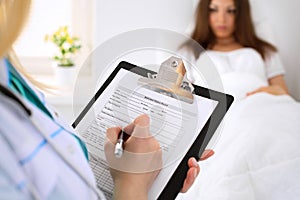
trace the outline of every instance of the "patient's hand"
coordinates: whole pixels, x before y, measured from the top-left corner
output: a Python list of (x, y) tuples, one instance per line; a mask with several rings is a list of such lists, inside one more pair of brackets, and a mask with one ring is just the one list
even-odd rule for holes
[(284, 95), (289, 94), (288, 91), (288, 89), (286, 83), (285, 83), (283, 75), (280, 75), (273, 77), (269, 79), (268, 78), (269, 86), (263, 87), (261, 87), (251, 92), (248, 92), (247, 95), (248, 96), (252, 95), (257, 93), (264, 92), (274, 95)]
[(268, 93), (274, 95), (284, 95), (288, 94), (287, 91), (280, 86), (278, 85), (273, 85), (269, 86), (261, 87), (253, 91), (247, 93), (247, 97), (248, 96), (258, 93), (263, 92)]

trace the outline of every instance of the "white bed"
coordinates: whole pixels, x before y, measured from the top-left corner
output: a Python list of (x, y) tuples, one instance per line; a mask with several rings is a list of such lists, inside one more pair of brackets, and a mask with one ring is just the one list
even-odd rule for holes
[[(259, 93), (249, 97), (244, 98), (244, 92), (250, 89), (251, 85), (244, 82), (250, 82), (255, 84), (253, 79), (246, 75), (232, 73), (226, 77), (222, 77), (224, 85), (225, 91), (232, 94), (237, 97), (226, 117), (223, 124), (220, 137), (214, 148), (216, 154), (208, 160), (200, 163), (201, 167), (201, 172), (199, 177), (196, 182), (188, 193), (184, 195), (180, 195), (177, 199), (192, 199), (209, 200), (213, 199), (244, 200), (271, 200), (288, 199), (290, 200), (299, 199), (300, 193), (300, 126), (299, 122), (300, 118), (300, 104), (288, 95), (276, 96), (264, 93)], [(232, 81), (245, 84), (233, 84)]]

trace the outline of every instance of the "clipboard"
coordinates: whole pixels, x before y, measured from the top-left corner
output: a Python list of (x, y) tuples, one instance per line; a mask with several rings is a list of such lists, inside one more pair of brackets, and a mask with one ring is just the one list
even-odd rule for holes
[[(156, 194), (152, 195), (150, 194), (149, 199), (159, 199), (168, 200), (175, 199), (182, 187), (188, 168), (187, 162), (190, 157), (194, 157), (198, 159), (205, 149), (205, 148), (217, 129), (233, 101), (233, 97), (230, 95), (199, 86), (190, 83), (182, 84), (185, 80), (184, 76), (185, 70), (180, 76), (180, 80), (176, 85), (181, 89), (185, 89), (184, 98), (179, 97), (181, 92), (174, 96), (178, 98), (174, 100), (174, 97), (165, 97), (166, 94), (157, 94), (165, 96), (161, 98), (169, 98), (168, 101), (178, 101), (184, 102), (183, 104), (187, 105), (193, 103), (194, 99), (192, 101), (187, 93), (189, 93), (196, 98), (200, 98), (205, 101), (205, 100), (215, 102), (214, 107), (207, 118), (203, 123), (194, 137), (183, 156), (176, 162), (176, 166), (174, 166), (168, 180), (163, 179), (163, 186), (153, 187)], [(142, 87), (146, 85), (145, 89), (152, 90), (158, 86), (151, 83), (157, 83), (157, 77), (162, 74), (161, 69), (158, 73), (135, 65), (122, 60), (99, 89), (92, 98), (76, 119), (72, 125), (76, 129), (86, 130), (87, 126), (82, 124), (85, 119), (97, 102), (107, 97), (106, 93), (112, 83), (119, 75), (122, 71), (138, 77), (138, 81), (141, 86)], [(171, 57), (160, 66), (167, 65), (180, 66), (181, 59), (175, 57)], [(171, 86), (163, 82), (163, 84), (159, 84), (159, 88), (163, 89)], [(111, 197), (108, 191), (103, 191), (108, 199)], [(101, 112), (101, 108), (100, 110), (93, 112)], [(90, 143), (87, 139), (85, 142)], [(171, 81), (175, 79), (167, 79)], [(88, 150), (90, 146), (87, 144)], [(158, 187), (159, 192), (156, 191)], [(184, 101), (189, 98), (190, 100)], [(150, 191), (152, 193), (152, 187)]]

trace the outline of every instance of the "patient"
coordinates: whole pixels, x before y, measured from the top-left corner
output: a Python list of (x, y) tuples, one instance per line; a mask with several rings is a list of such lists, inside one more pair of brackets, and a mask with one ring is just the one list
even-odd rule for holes
[[(260, 92), (264, 92), (276, 95), (288, 94), (288, 90), (284, 78), (284, 69), (277, 53), (277, 49), (271, 44), (261, 39), (256, 35), (250, 13), (250, 6), (248, 0), (201, 0), (196, 11), (196, 25), (191, 37), (205, 49), (207, 55), (211, 58), (221, 77), (229, 77), (233, 79), (237, 76), (222, 76), (230, 74), (230, 72), (238, 72), (244, 74), (252, 75), (247, 77), (248, 81), (253, 77), (260, 82), (255, 88), (248, 87), (245, 96), (254, 94)], [(188, 41), (184, 46), (188, 49), (190, 54), (197, 62), (201, 57), (201, 53), (191, 47)], [(190, 69), (189, 73), (191, 77), (195, 77), (196, 70)]]
[(235, 105), (231, 107), (223, 123), (220, 137), (214, 147), (215, 155), (209, 162), (201, 163), (202, 173), (199, 178), (184, 199), (219, 200), (257, 200), (264, 199), (273, 200), (290, 199), (294, 200), (299, 199), (300, 191), (300, 153), (299, 149), (300, 143), (300, 128), (299, 124), (300, 112), (300, 104), (290, 97), (284, 79), (284, 70), (274, 46), (258, 38), (255, 33), (250, 14), (250, 8), (248, 0), (201, 0), (197, 12), (196, 26), (191, 37), (207, 51), (202, 51), (191, 41), (185, 43), (184, 50), (189, 54), (184, 58), (191, 58), (188, 62), (197, 62), (195, 67), (187, 68), (188, 78), (196, 84), (201, 83), (201, 69), (207, 67), (204, 58), (211, 59), (220, 75), (226, 92), (236, 95), (242, 98), (235, 98)]

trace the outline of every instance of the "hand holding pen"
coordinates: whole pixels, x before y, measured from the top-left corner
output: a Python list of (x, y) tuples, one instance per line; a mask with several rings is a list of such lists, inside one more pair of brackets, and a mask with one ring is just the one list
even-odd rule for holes
[[(159, 172), (160, 168), (158, 166), (162, 167), (161, 163), (162, 155), (159, 143), (150, 133), (149, 128), (150, 118), (146, 115), (142, 115), (138, 117), (130, 124), (123, 129), (119, 127), (111, 128), (107, 130), (107, 140), (105, 143), (105, 153), (115, 185), (114, 194), (114, 199), (147, 199), (149, 189)], [(190, 158), (188, 162), (189, 169), (183, 185), (182, 192), (186, 192), (192, 185), (200, 171), (200, 168), (195, 158)], [(206, 159), (212, 155), (214, 151), (207, 151), (201, 159)], [(119, 152), (119, 148), (122, 153), (119, 158), (116, 157), (116, 154), (120, 155), (117, 151)], [(116, 147), (117, 143), (122, 148)]]
[(124, 148), (124, 144), (129, 137), (129, 135), (123, 130), (125, 129), (122, 129), (119, 134), (117, 142), (115, 146), (115, 150), (114, 153), (116, 158), (121, 158), (123, 154)]
[[(142, 115), (138, 117), (130, 124), (123, 129), (119, 127), (111, 128), (107, 130), (107, 140), (105, 143), (105, 153), (107, 161), (110, 167), (110, 171), (114, 181), (115, 186), (114, 191), (114, 199), (146, 199), (148, 191), (162, 166), (162, 155), (159, 143), (150, 133), (149, 126), (150, 120), (147, 115)], [(116, 155), (120, 156), (117, 159)], [(132, 193), (128, 191), (135, 191)]]
[(151, 134), (149, 128), (150, 119), (149, 119), (148, 115), (141, 115), (135, 119), (132, 123), (122, 129), (121, 127), (117, 127), (111, 128), (107, 130), (107, 136), (108, 140), (105, 145), (105, 149), (109, 150), (109, 155), (106, 151), (106, 156), (109, 163), (112, 168), (117, 169), (124, 172), (137, 173), (143, 173), (151, 171), (156, 171), (160, 169), (162, 161), (161, 155), (161, 151), (160, 146), (157, 140)]

